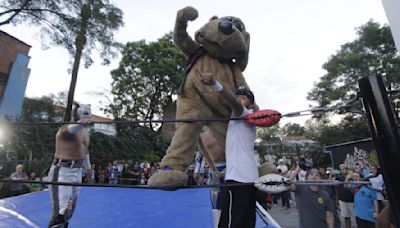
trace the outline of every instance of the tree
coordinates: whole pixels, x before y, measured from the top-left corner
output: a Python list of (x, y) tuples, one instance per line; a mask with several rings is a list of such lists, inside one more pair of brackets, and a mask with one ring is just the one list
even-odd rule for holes
[(294, 123), (288, 123), (284, 125), (280, 130), (282, 136), (299, 136), (303, 135), (305, 131), (304, 126), (303, 128), (300, 124)]
[[(113, 103), (108, 106), (105, 111), (112, 114), (116, 119), (135, 120), (151, 120), (155, 118), (163, 118), (163, 109), (172, 102), (172, 97), (179, 84), (180, 76), (184, 72), (185, 64), (185, 57), (173, 43), (172, 38), (172, 33), (168, 33), (161, 38), (154, 42), (147, 43), (143, 40), (135, 42), (129, 42), (125, 45), (122, 53), (123, 57), (119, 64), (119, 67), (111, 72), (113, 81), (111, 93), (113, 97)], [(160, 131), (155, 124), (143, 124), (153, 131)]]
[(371, 137), (368, 128), (366, 120), (362, 118), (358, 118), (354, 116), (348, 115), (338, 123), (334, 124), (326, 118), (315, 118), (310, 120), (306, 122), (305, 131), (306, 137), (319, 142), (321, 145), (326, 146), (336, 144), (363, 139)]
[[(2, 138), (1, 147), (2, 160), (8, 160), (9, 162), (5, 163), (2, 171), (8, 174), (14, 170), (17, 163), (17, 161), (25, 164), (27, 171), (34, 170), (40, 174), (45, 169), (49, 166), (54, 154), (54, 139), (58, 125), (43, 125), (35, 124), (35, 122), (54, 122), (60, 115), (55, 108), (54, 104), (53, 95), (48, 95), (37, 99), (29, 98), (25, 98), (22, 109), (21, 116), (19, 117), (19, 121), (24, 122), (30, 122), (34, 124), (30, 125), (12, 125), (7, 128), (7, 137), (3, 139)], [(1, 130), (4, 130), (3, 125)]]
[[(110, 64), (110, 58), (114, 58), (120, 45), (114, 41), (113, 33), (123, 24), (122, 17), (122, 11), (111, 4), (106, 0), (73, 0), (69, 1), (63, 0), (44, 0), (40, 1), (26, 0), (18, 1), (12, 0), (8, 0), (1, 3), (0, 8), (4, 10), (0, 14), (7, 19), (0, 21), (0, 25), (10, 23), (16, 24), (23, 23), (28, 23), (34, 25), (41, 26), (43, 37), (48, 37), (53, 45), (58, 45), (66, 48), (73, 58), (71, 77), (71, 81), (68, 96), (67, 106), (64, 121), (70, 121), (75, 89), (81, 58), (85, 63), (85, 67), (89, 67), (93, 62), (91, 55), (92, 50), (99, 50), (100, 56), (103, 60), (103, 64)], [(43, 39), (43, 43), (48, 43), (49, 40)]]
[(280, 127), (280, 125), (278, 124), (274, 125), (274, 126), (266, 128), (258, 128), (257, 131), (257, 140), (266, 143), (274, 143), (281, 142)]
[(319, 82), (314, 84), (313, 89), (307, 94), (307, 99), (316, 102), (320, 106), (343, 104), (347, 101), (356, 96), (358, 89), (358, 81), (360, 78), (372, 75), (380, 75), (384, 77), (389, 89), (398, 87), (400, 84), (400, 57), (396, 50), (395, 44), (393, 40), (389, 26), (387, 25), (382, 26), (378, 23), (370, 21), (357, 29), (357, 37), (354, 41), (344, 44), (338, 52), (330, 57), (328, 61), (322, 67), (328, 72), (321, 77)]

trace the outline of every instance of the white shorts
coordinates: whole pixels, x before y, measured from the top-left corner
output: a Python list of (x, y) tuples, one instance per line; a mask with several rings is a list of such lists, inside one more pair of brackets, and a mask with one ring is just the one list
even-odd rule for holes
[(354, 202), (348, 202), (340, 201), (339, 199), (339, 205), (341, 216), (345, 218), (354, 216)]
[[(78, 197), (80, 188), (79, 186), (50, 185), (49, 186), (49, 190), (52, 201), (53, 216), (56, 216), (57, 214), (64, 215), (67, 213), (70, 214), (68, 217), (72, 216), (73, 210), (75, 209), (76, 201)], [(77, 183), (81, 183), (82, 177), (82, 173), (81, 168), (76, 168), (58, 167), (52, 164), (49, 174), (50, 181), (62, 182)]]

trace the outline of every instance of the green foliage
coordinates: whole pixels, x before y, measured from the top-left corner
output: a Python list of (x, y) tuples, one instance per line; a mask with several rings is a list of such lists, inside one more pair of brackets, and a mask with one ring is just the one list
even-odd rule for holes
[(75, 89), (77, 81), (78, 72), (81, 59), (84, 59), (84, 65), (87, 69), (93, 62), (91, 55), (93, 50), (97, 50), (104, 64), (109, 64), (112, 58), (116, 57), (120, 44), (114, 41), (114, 32), (118, 30), (123, 24), (122, 17), (122, 10), (109, 3), (109, 0), (89, 0), (85, 1), (79, 0), (45, 0), (39, 1), (25, 0), (21, 1), (9, 0), (5, 0), (0, 5), (0, 16), (7, 17), (4, 21), (0, 21), (0, 25), (10, 23), (16, 25), (22, 23), (26, 23), (41, 27), (42, 45), (46, 47), (49, 45), (62, 46), (69, 52), (72, 58), (71, 81), (68, 96), (67, 106), (64, 121), (70, 121)]
[[(119, 133), (119, 137), (110, 136), (97, 132), (91, 130), (90, 139), (90, 145), (89, 149), (91, 156), (91, 161), (93, 164), (105, 166), (110, 162), (114, 160), (126, 160), (130, 159), (137, 160), (159, 161), (168, 145), (168, 141), (160, 133), (154, 132), (147, 127), (136, 125), (129, 125), (125, 126), (117, 126)], [(25, 165), (27, 171), (34, 170), (39, 173), (43, 172), (49, 167), (54, 155), (55, 147), (55, 136), (59, 126), (57, 125), (25, 125), (1, 126), (4, 132), (7, 126), (7, 138), (0, 143), (0, 160), (7, 160), (0, 175), (9, 175), (15, 168), (16, 164), (21, 163)], [(35, 99), (26, 97), (23, 105), (22, 114), (19, 121), (24, 122), (56, 122), (62, 120), (62, 108), (56, 105), (65, 101), (65, 93), (61, 93), (57, 96), (51, 95)]]
[(300, 124), (294, 123), (287, 123), (282, 127), (280, 131), (283, 136), (296, 136), (303, 135), (305, 131), (304, 126), (303, 128)]
[(108, 136), (98, 132), (91, 132), (91, 142), (89, 150), (90, 150), (92, 163), (99, 165), (107, 165), (108, 162), (115, 160), (130, 160), (128, 159), (138, 160), (159, 161), (167, 147), (168, 143), (163, 136), (152, 131), (149, 128), (141, 126), (117, 126), (119, 133), (117, 137)]
[(256, 136), (258, 141), (262, 141), (264, 143), (272, 143), (281, 142), (280, 133), (280, 126), (281, 125), (277, 124), (273, 126), (268, 128), (257, 128), (257, 134)]
[(328, 72), (321, 77), (319, 82), (314, 84), (314, 88), (308, 93), (307, 99), (316, 102), (320, 106), (342, 104), (349, 100), (356, 95), (356, 91), (358, 91), (358, 80), (362, 77), (366, 77), (372, 75), (379, 75), (384, 76), (389, 89), (400, 85), (400, 59), (395, 46), (390, 30), (389, 26), (369, 21), (368, 23), (358, 28), (357, 32), (358, 38), (351, 42), (344, 44), (338, 52), (330, 57), (328, 61), (322, 67)]
[[(330, 157), (323, 152), (323, 145), (317, 140), (293, 140), (281, 140), (288, 136), (302, 136), (307, 134), (306, 128), (298, 124), (294, 123), (287, 123), (281, 128), (279, 124), (269, 128), (262, 128), (257, 130), (257, 141), (259, 141), (256, 148), (261, 157), (264, 157), (265, 154), (275, 155), (279, 158), (283, 156), (290, 160), (295, 159), (300, 155), (303, 154), (308, 158), (312, 159), (315, 165), (321, 166), (325, 166), (330, 164)], [(312, 132), (315, 133), (318, 135), (318, 132)]]
[(310, 139), (320, 142), (324, 146), (336, 144), (363, 139), (370, 137), (370, 133), (368, 129), (367, 120), (363, 118), (359, 118), (352, 116), (346, 116), (343, 120), (336, 124), (332, 124), (327, 118), (318, 119), (314, 119), (307, 121), (305, 129), (306, 129), (305, 134)]
[[(395, 47), (393, 39), (391, 35), (390, 28), (386, 25), (382, 26), (370, 20), (369, 22), (357, 29), (358, 38), (351, 42), (344, 44), (338, 52), (330, 57), (322, 67), (328, 72), (320, 78), (319, 82), (314, 84), (314, 88), (308, 93), (307, 99), (316, 102), (319, 107), (343, 105), (357, 94), (358, 88), (358, 81), (360, 78), (372, 75), (379, 75), (383, 76), (388, 90), (396, 88), (400, 85), (400, 59)], [(310, 144), (298, 143), (285, 145), (280, 153), (295, 154), (304, 154), (312, 158), (315, 165), (329, 164), (329, 157), (323, 153), (323, 147), (330, 145), (363, 139), (370, 137), (367, 119), (359, 114), (350, 113), (343, 115), (341, 119), (334, 123), (329, 120), (333, 115), (325, 115), (307, 121), (305, 127), (293, 124), (289, 124), (282, 127), (271, 128), (259, 130), (257, 137), (264, 143), (270, 143), (277, 142), (279, 138), (292, 135), (303, 135), (315, 142)], [(353, 104), (355, 109), (361, 109), (361, 102)]]
[(159, 153), (152, 151), (147, 151), (144, 155), (144, 160), (151, 162), (159, 162), (161, 158)]
[[(3, 172), (8, 175), (15, 170), (15, 166), (19, 163), (24, 164), (27, 172), (33, 170), (40, 174), (48, 168), (53, 157), (55, 148), (54, 143), (57, 126), (33, 125), (31, 126), (18, 125), (8, 126), (6, 131), (7, 137), (2, 139), (1, 153), (2, 155), (0, 159), (10, 161), (3, 164)], [(37, 99), (25, 98), (20, 118), (17, 120), (24, 122), (38, 122), (51, 121), (53, 122), (57, 120), (57, 112), (54, 107), (54, 95), (49, 95)]]
[(66, 48), (73, 57), (76, 53), (76, 44), (78, 35), (82, 30), (82, 26), (86, 26), (84, 33), (85, 39), (83, 58), (87, 67), (94, 62), (90, 57), (92, 50), (98, 50), (101, 57), (105, 63), (110, 63), (110, 57), (115, 57), (118, 50), (114, 48), (121, 46), (114, 41), (113, 33), (123, 25), (122, 17), (123, 11), (108, 2), (108, 0), (90, 0), (86, 1), (78, 0), (42, 0), (38, 1), (28, 0), (5, 0), (0, 3), (0, 16), (3, 16), (4, 20), (0, 21), (0, 25), (11, 23), (15, 25), (26, 24), (40, 27), (42, 34), (42, 43), (44, 47), (49, 47), (49, 44)]
[[(185, 57), (173, 43), (172, 38), (172, 34), (168, 33), (155, 42), (146, 43), (144, 40), (136, 42), (130, 42), (125, 45), (119, 67), (111, 72), (112, 78), (112, 89), (113, 103), (108, 106), (105, 111), (112, 114), (116, 119), (137, 120), (150, 120), (163, 117), (163, 108), (172, 101), (172, 96), (178, 86), (181, 75), (185, 67)], [(154, 131), (160, 130), (159, 125), (150, 124), (144, 124)]]

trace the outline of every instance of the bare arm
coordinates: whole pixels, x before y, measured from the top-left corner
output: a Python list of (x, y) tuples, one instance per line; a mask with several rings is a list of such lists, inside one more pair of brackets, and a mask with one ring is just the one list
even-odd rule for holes
[(237, 101), (236, 97), (227, 90), (226, 89), (222, 89), (221, 93), (220, 91), (220, 96), (221, 96), (228, 101), (232, 109), (233, 115), (236, 117), (238, 117), (242, 115), (244, 109), (242, 105)]
[[(289, 180), (293, 182), (293, 181), (301, 170), (302, 169), (298, 166), (300, 165), (297, 165), (295, 170), (290, 174), (289, 179)], [(293, 184), (290, 186), (290, 190), (295, 191), (296, 187), (295, 184)]]
[(376, 200), (373, 201), (374, 206), (374, 210), (375, 210), (373, 214), (373, 217), (376, 219), (379, 215), (379, 208), (378, 201)]
[(330, 211), (326, 211), (326, 219), (327, 227), (330, 228), (334, 228), (334, 222), (333, 213)]
[(376, 222), (376, 228), (390, 228), (395, 227), (390, 221), (391, 213), (390, 206), (388, 202), (386, 202), (386, 206), (382, 209), (381, 213), (378, 216)]
[[(229, 91), (225, 89), (224, 89), (222, 85), (218, 91), (220, 95), (221, 96), (226, 100), (227, 100), (231, 107), (233, 112), (234, 117), (238, 117), (242, 115), (244, 109), (242, 105), (237, 101), (236, 96)], [(206, 85), (209, 86), (214, 87), (218, 84), (221, 85), (220, 83), (215, 80), (212, 73), (200, 73), (199, 78), (200, 76), (200, 80)]]

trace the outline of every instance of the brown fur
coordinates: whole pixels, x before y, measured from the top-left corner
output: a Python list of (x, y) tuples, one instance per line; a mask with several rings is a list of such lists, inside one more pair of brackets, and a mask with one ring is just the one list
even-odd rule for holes
[(267, 163), (266, 163), (262, 164), (262, 165), (258, 167), (259, 172), (259, 176), (261, 177), (268, 174), (275, 173), (273, 174), (278, 174), (279, 172), (275, 165)]
[[(178, 96), (176, 118), (179, 119), (194, 119), (227, 118), (231, 116), (231, 109), (228, 103), (222, 98), (212, 89), (204, 85), (199, 79), (199, 72), (205, 72), (212, 73), (219, 82), (228, 90), (234, 94), (238, 86), (247, 86), (242, 71), (247, 67), (250, 36), (244, 29), (242, 31), (236, 30), (230, 35), (226, 35), (218, 30), (218, 25), (219, 21), (218, 17), (212, 17), (209, 22), (196, 32), (196, 42), (189, 36), (186, 31), (188, 21), (196, 19), (198, 15), (197, 10), (192, 7), (187, 7), (178, 11), (176, 21), (174, 32), (174, 39), (175, 43), (182, 51), (188, 57), (196, 53), (200, 47), (204, 48), (205, 52), (196, 62), (191, 69), (187, 76), (182, 95)], [(176, 131), (171, 143), (161, 163), (162, 167), (169, 166), (175, 171), (184, 174), (186, 169), (193, 160), (195, 150), (202, 127), (207, 124), (208, 128), (221, 144), (224, 149), (227, 126), (228, 122), (213, 122), (207, 123), (197, 122), (195, 123), (176, 123)], [(168, 183), (162, 178), (169, 178), (173, 175), (172, 171), (164, 171), (152, 176), (149, 181), (149, 186), (158, 186), (162, 187)], [(168, 182), (173, 182), (173, 179), (169, 179)], [(241, 20), (236, 17), (235, 20)]]

